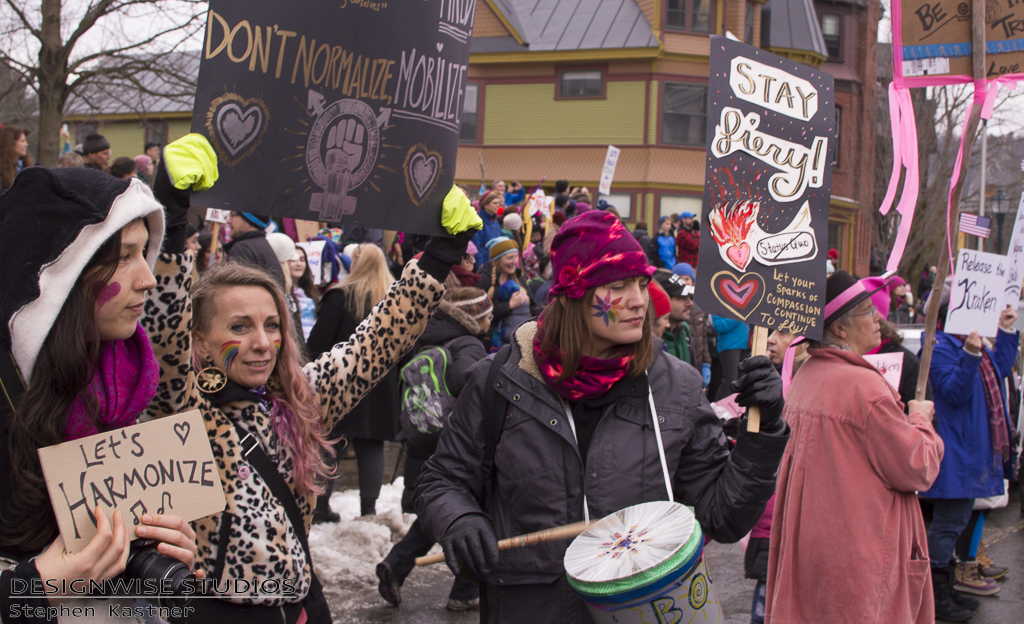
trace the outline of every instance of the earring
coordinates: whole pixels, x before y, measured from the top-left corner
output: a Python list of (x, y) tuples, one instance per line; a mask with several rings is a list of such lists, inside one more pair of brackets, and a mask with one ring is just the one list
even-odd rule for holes
[[(226, 386), (227, 380), (225, 372), (214, 366), (208, 366), (199, 372), (196, 379), (196, 383), (199, 390), (204, 394), (213, 394), (218, 392)], [(209, 355), (206, 360), (210, 360)]]

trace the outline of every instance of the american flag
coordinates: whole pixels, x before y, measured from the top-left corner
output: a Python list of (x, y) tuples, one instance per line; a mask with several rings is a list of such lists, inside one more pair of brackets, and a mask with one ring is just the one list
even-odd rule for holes
[(989, 237), (991, 230), (991, 218), (987, 217), (979, 217), (978, 215), (967, 213), (961, 213), (959, 221), (959, 231), (969, 235), (985, 238)]

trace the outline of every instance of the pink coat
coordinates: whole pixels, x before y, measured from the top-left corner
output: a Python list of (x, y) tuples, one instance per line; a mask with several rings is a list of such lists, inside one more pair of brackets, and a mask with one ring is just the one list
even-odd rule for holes
[(905, 417), (898, 396), (873, 366), (852, 352), (835, 349), (811, 349), (811, 357), (795, 377), (786, 397), (785, 418), (793, 430), (780, 466), (769, 551), (766, 621), (772, 624), (882, 624), (933, 623), (935, 617), (925, 528), (915, 490), (927, 490), (938, 475), (944, 445), (927, 418), (915, 414)]

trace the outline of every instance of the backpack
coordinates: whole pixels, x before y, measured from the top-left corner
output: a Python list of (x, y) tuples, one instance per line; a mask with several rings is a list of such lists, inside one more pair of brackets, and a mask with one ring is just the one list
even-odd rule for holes
[(439, 346), (427, 346), (420, 350), (400, 371), (399, 389), (401, 398), (400, 424), (410, 445), (417, 446), (437, 445), (444, 424), (444, 419), (451, 412), (456, 400), (447, 387), (446, 378), (452, 357), (448, 348), (454, 340)]

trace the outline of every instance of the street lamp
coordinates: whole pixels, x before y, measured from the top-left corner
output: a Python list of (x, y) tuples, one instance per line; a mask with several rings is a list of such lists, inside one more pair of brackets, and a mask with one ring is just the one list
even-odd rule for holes
[(1010, 206), (1010, 198), (1006, 193), (1004, 188), (999, 188), (997, 194), (992, 198), (993, 204), (993, 212), (996, 217), (998, 228), (998, 235), (996, 253), (1000, 254), (1004, 254), (1003, 243), (1003, 227), (1005, 218)]

